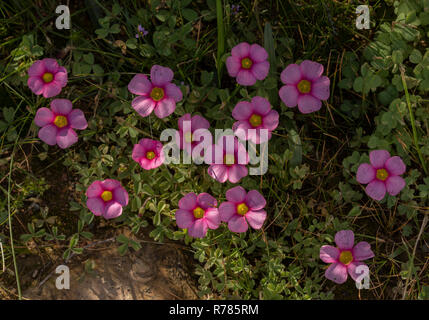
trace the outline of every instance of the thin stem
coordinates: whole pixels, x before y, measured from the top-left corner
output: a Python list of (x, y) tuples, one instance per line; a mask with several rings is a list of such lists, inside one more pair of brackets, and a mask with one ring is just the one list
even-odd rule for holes
[(427, 175), (428, 173), (425, 162), (423, 158), (423, 156), (419, 147), (418, 140), (417, 130), (415, 124), (414, 114), (413, 113), (410, 99), (404, 73), (404, 69), (401, 65), (400, 70), (401, 74), (401, 78), (405, 93), (407, 105), (409, 110), (410, 117), (413, 134), (413, 138), (414, 144), (418, 154), (419, 159), (421, 163), (425, 173)]
[(221, 59), (224, 53), (225, 49), (225, 37), (224, 32), (223, 11), (222, 0), (216, 0), (216, 4), (217, 24), (217, 37), (218, 35), (217, 43), (218, 47), (217, 48), (217, 67), (218, 81), (219, 89), (221, 86), (221, 82), (222, 68), (223, 64), (221, 63)]

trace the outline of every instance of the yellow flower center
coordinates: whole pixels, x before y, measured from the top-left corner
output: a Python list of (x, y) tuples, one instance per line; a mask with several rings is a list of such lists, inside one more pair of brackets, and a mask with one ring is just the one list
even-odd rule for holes
[(311, 90), (311, 83), (307, 80), (301, 80), (298, 84), (297, 86), (300, 93), (309, 93)]
[(113, 196), (111, 191), (105, 191), (101, 194), (101, 198), (106, 202), (112, 200)]
[(241, 215), (245, 215), (249, 210), (248, 206), (244, 203), (240, 203), (242, 204), (237, 205), (237, 213)]
[(387, 171), (384, 169), (378, 169), (376, 174), (376, 178), (380, 180), (385, 181), (388, 177), (389, 176)]
[(192, 142), (193, 137), (191, 132), (186, 132), (185, 135), (185, 142), (190, 143)]
[(224, 164), (228, 166), (233, 165), (235, 162), (235, 158), (233, 154), (225, 154), (224, 157)]
[(155, 101), (160, 101), (164, 96), (164, 91), (163, 89), (158, 87), (154, 87), (151, 92), (150, 95), (151, 98)]
[(351, 252), (349, 251), (342, 251), (339, 258), (340, 262), (346, 265), (350, 264), (353, 260), (353, 256)]
[(148, 151), (146, 154), (146, 158), (150, 160), (154, 159), (156, 155), (155, 154), (153, 151)]
[(68, 123), (67, 118), (65, 116), (59, 115), (55, 117), (54, 124), (59, 128), (61, 128), (67, 125)]
[(45, 83), (51, 83), (49, 82), (53, 81), (53, 74), (49, 72), (47, 72), (43, 74), (42, 78)]
[(241, 60), (241, 64), (242, 68), (246, 69), (250, 69), (253, 63), (251, 59), (247, 58), (245, 58)]
[(193, 210), (193, 214), (196, 219), (200, 219), (204, 217), (204, 214), (205, 212), (202, 208), (198, 207)]
[(254, 114), (250, 117), (249, 121), (250, 123), (253, 127), (257, 127), (261, 125), (262, 121), (262, 119), (260, 115)]

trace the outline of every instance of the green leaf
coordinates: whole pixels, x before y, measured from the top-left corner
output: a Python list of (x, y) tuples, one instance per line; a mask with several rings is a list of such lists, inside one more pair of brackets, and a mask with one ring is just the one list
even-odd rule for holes
[(15, 109), (11, 107), (9, 108), (3, 108), (3, 114), (4, 118), (8, 123), (12, 123), (14, 118), (15, 110)]
[(198, 13), (192, 9), (183, 9), (182, 12), (183, 17), (188, 21), (193, 21), (197, 19), (198, 19)]
[(110, 33), (114, 33), (115, 34), (120, 32), (120, 26), (119, 24), (115, 24), (111, 26), (110, 29)]
[(83, 59), (87, 64), (91, 64), (91, 66), (94, 62), (94, 57), (92, 53), (87, 53), (89, 54), (85, 54), (83, 55)]
[(203, 70), (201, 74), (201, 82), (203, 86), (207, 86), (212, 82), (214, 74), (213, 72), (208, 72), (204, 70)]
[(409, 57), (410, 62), (416, 64), (420, 63), (423, 57), (420, 51), (414, 48)]
[(127, 244), (128, 247), (129, 240), (124, 234), (120, 234), (116, 239), (118, 242), (122, 243)]

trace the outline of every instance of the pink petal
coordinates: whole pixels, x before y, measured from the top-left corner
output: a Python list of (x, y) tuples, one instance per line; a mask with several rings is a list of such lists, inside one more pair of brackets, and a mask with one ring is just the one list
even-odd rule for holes
[(191, 128), (185, 128), (188, 129), (192, 129), (192, 118), (190, 113), (186, 113), (188, 114), (185, 114), (178, 119), (178, 124), (179, 130), (183, 132), (184, 128), (184, 123), (188, 121), (187, 126), (191, 125)]
[(118, 202), (112, 201), (106, 205), (103, 215), (105, 219), (111, 219), (119, 217), (122, 213), (123, 208), (122, 207)]
[(57, 134), (56, 141), (59, 147), (63, 149), (70, 147), (72, 145), (78, 141), (78, 137), (75, 131), (71, 128), (65, 127), (66, 128), (59, 129)]
[(301, 62), (300, 67), (301, 73), (304, 78), (309, 80), (313, 80), (322, 76), (324, 70), (323, 65), (319, 64), (319, 63), (308, 60), (303, 60), (305, 61)]
[(252, 72), (248, 70), (244, 69), (242, 69), (238, 72), (237, 76), (236, 81), (237, 79), (237, 83), (243, 86), (251, 86), (255, 84), (256, 83), (256, 79)]
[(68, 79), (68, 75), (66, 70), (64, 67), (60, 67), (59, 72), (56, 73), (54, 77), (55, 82), (59, 84), (61, 87), (65, 87), (67, 83)]
[(210, 126), (210, 124), (208, 120), (207, 120), (203, 117), (199, 115), (196, 115), (192, 117), (191, 123), (191, 127), (192, 131), (195, 131), (199, 129), (208, 129)]
[(314, 112), (320, 110), (322, 104), (320, 100), (308, 94), (306, 95), (301, 95), (298, 99), (298, 108), (302, 113), (306, 114)]
[(232, 48), (231, 52), (232, 56), (236, 57), (241, 59), (242, 58), (249, 56), (250, 52), (250, 46), (249, 44), (245, 42), (242, 42)]
[(138, 163), (140, 163), (141, 158), (145, 157), (146, 153), (146, 150), (139, 144), (135, 144), (132, 151), (132, 159)]
[(94, 215), (98, 216), (102, 215), (105, 210), (105, 205), (104, 201), (99, 198), (88, 198), (86, 202), (86, 204), (88, 208)]
[(388, 159), (385, 164), (385, 168), (388, 170), (389, 174), (394, 175), (402, 175), (406, 170), (406, 166), (402, 160), (399, 156), (395, 156)]
[(235, 215), (228, 221), (228, 227), (230, 231), (239, 233), (246, 232), (248, 228), (248, 224), (246, 221), (245, 216)]
[(165, 93), (168, 98), (170, 98), (174, 99), (175, 102), (178, 102), (182, 100), (183, 96), (182, 92), (179, 87), (174, 84), (170, 83), (169, 83), (165, 85)]
[(249, 209), (255, 210), (259, 210), (265, 207), (266, 205), (266, 201), (264, 197), (256, 190), (250, 190), (247, 194), (245, 198), (245, 201)]
[(395, 196), (400, 193), (401, 190), (405, 187), (406, 183), (404, 179), (402, 177), (398, 176), (390, 176), (386, 181), (386, 187), (387, 191), (391, 196)]
[(82, 110), (78, 109), (74, 109), (69, 113), (67, 117), (71, 127), (75, 129), (82, 130), (86, 129), (88, 125), (84, 114)]
[(214, 179), (221, 183), (227, 182), (226, 181), (228, 177), (228, 171), (227, 166), (220, 164), (212, 164), (208, 169), (208, 174)]
[(289, 64), (282, 72), (280, 76), (281, 80), (284, 84), (295, 85), (299, 83), (299, 82), (302, 78), (301, 71), (300, 67), (296, 64)]
[(174, 112), (176, 108), (176, 104), (173, 98), (165, 98), (157, 103), (157, 104), (154, 111), (155, 115), (159, 118), (164, 118), (168, 116)]
[(311, 95), (321, 100), (326, 100), (329, 98), (330, 94), (330, 80), (327, 76), (322, 76), (314, 81), (311, 85)]
[(205, 237), (208, 228), (207, 225), (206, 221), (203, 219), (196, 219), (192, 225), (188, 228), (188, 235), (195, 238), (201, 238)]
[(54, 99), (50, 104), (52, 111), (57, 115), (67, 115), (71, 112), (72, 108), (72, 103), (70, 100), (66, 99)]
[(386, 193), (386, 187), (384, 182), (377, 180), (375, 180), (370, 183), (367, 186), (365, 190), (368, 196), (370, 196), (372, 199), (377, 200), (379, 201), (383, 199)]
[(371, 247), (369, 243), (365, 241), (362, 241), (358, 243), (353, 247), (352, 254), (355, 262), (356, 261), (360, 261), (368, 259), (374, 257), (374, 253), (372, 252)]
[(216, 208), (210, 208), (206, 210), (204, 218), (206, 220), (207, 226), (211, 229), (217, 229), (219, 226), (221, 222), (221, 221), (218, 209)]
[(190, 211), (182, 209), (178, 209), (175, 214), (176, 222), (177, 226), (182, 229), (186, 229), (190, 227), (195, 220), (194, 216), (193, 215)]
[(272, 131), (276, 129), (279, 123), (279, 115), (277, 111), (273, 110), (272, 110), (264, 117), (263, 118), (262, 125), (264, 128), (269, 130)]
[(150, 76), (151, 78), (151, 82), (156, 86), (163, 86), (165, 85), (172, 80), (174, 75), (173, 71), (169, 68), (158, 65), (154, 65), (151, 69)]
[(219, 216), (221, 221), (223, 221), (228, 222), (236, 213), (236, 204), (232, 202), (228, 202), (228, 201), (220, 204), (219, 209)]
[(43, 107), (38, 109), (35, 116), (34, 121), (37, 126), (42, 127), (51, 123), (52, 123), (55, 117), (51, 110), (47, 108)]
[(238, 121), (233, 124), (232, 129), (233, 130), (235, 135), (242, 140), (248, 140), (249, 138), (248, 133), (249, 135), (249, 129), (253, 129), (253, 128), (248, 121)]
[(28, 74), (31, 79), (31, 77), (35, 77), (37, 78), (42, 77), (45, 72), (45, 65), (43, 61), (41, 60), (37, 60), (32, 64), (28, 70)]
[(96, 180), (87, 188), (86, 192), (86, 196), (89, 198), (99, 197), (102, 193), (104, 191), (102, 185), (101, 186), (101, 181), (97, 180)]
[(248, 169), (246, 166), (237, 164), (233, 164), (229, 169), (228, 176), (228, 180), (232, 183), (237, 183), (244, 177), (248, 175)]
[(265, 220), (266, 220), (267, 214), (265, 210), (259, 210), (255, 211), (251, 210), (253, 211), (248, 211), (245, 216), (248, 223), (253, 229), (257, 230), (261, 229), (262, 226)]
[(246, 149), (245, 146), (234, 137), (235, 141), (235, 146), (236, 146), (235, 150), (236, 162), (237, 163), (241, 165), (246, 165), (249, 163), (250, 159)]
[(61, 92), (61, 88), (62, 88), (61, 84), (57, 82), (55, 80), (43, 86), (43, 95), (45, 98), (49, 98), (53, 97), (57, 95)]
[(27, 82), (27, 84), (32, 92), (38, 95), (42, 94), (44, 88), (44, 84), (43, 80), (37, 77), (30, 77)]
[(252, 98), (251, 102), (253, 107), (253, 111), (257, 113), (259, 115), (263, 116), (269, 113), (271, 109), (271, 107), (270, 103), (268, 100), (264, 98), (259, 96), (256, 96)]
[(326, 263), (334, 263), (338, 261), (340, 255), (340, 251), (337, 248), (330, 245), (323, 245), (320, 249), (320, 253), (319, 255), (321, 260)]
[(325, 277), (330, 280), (333, 281), (338, 284), (341, 284), (347, 281), (347, 269), (345, 266), (340, 263), (334, 263), (329, 266), (329, 267), (325, 272)]
[(191, 192), (190, 192), (180, 199), (178, 204), (180, 209), (189, 210), (193, 210), (196, 208), (197, 204), (197, 196), (195, 193)]
[(354, 235), (353, 231), (349, 230), (342, 230), (338, 232), (337, 232), (335, 236), (335, 242), (338, 248), (342, 250), (350, 250), (353, 248), (354, 244)]
[(139, 96), (132, 101), (132, 106), (134, 110), (138, 112), (140, 116), (145, 117), (149, 115), (153, 110), (154, 109), (156, 104), (151, 98), (147, 98), (146, 96)]
[(246, 191), (243, 187), (239, 186), (236, 186), (226, 191), (226, 199), (231, 202), (237, 203), (241, 203), (245, 201), (246, 199), (247, 192)]
[(142, 74), (136, 74), (131, 80), (129, 84), (128, 85), (128, 89), (131, 93), (139, 95), (143, 95), (145, 96), (149, 95), (152, 89), (152, 85), (150, 81), (148, 79), (146, 75)]
[(101, 180), (101, 185), (104, 190), (107, 190), (112, 191), (116, 189), (117, 188), (121, 187), (121, 185), (119, 181), (114, 179), (106, 179), (102, 181)]
[(124, 188), (120, 186), (113, 190), (113, 199), (117, 202), (121, 204), (122, 206), (126, 206), (127, 205), (129, 201), (129, 197), (127, 192)]
[(295, 86), (293, 85), (285, 85), (281, 87), (279, 91), (279, 95), (284, 104), (289, 107), (296, 107), (298, 103), (299, 93)]
[[(369, 275), (369, 269), (366, 264), (362, 262), (355, 261), (351, 263), (347, 266), (348, 273), (354, 281), (357, 281), (358, 278), (364, 276)], [(359, 269), (359, 273), (357, 273), (357, 270), (356, 270), (358, 266), (364, 266)]]
[(50, 124), (41, 128), (38, 133), (38, 137), (44, 142), (49, 145), (54, 145), (56, 144), (57, 128), (55, 125)]
[[(268, 129), (261, 127), (256, 129), (250, 130), (248, 132), (248, 140), (252, 141), (254, 144), (258, 144), (263, 143), (271, 139), (271, 133)], [(237, 135), (238, 137), (240, 136), (238, 135)], [(266, 135), (265, 133), (266, 130)], [(241, 139), (244, 140), (246, 139)]]
[(237, 120), (248, 120), (251, 116), (253, 113), (253, 105), (250, 103), (246, 101), (242, 101), (238, 103), (237, 103), (234, 108), (232, 112), (232, 117)]
[(227, 70), (230, 76), (232, 77), (236, 77), (238, 73), (241, 68), (241, 62), (239, 58), (233, 56), (229, 56), (226, 60), (226, 64)]
[(252, 73), (257, 80), (264, 80), (267, 76), (269, 71), (270, 65), (268, 61), (262, 61), (264, 62), (259, 62), (252, 65), (251, 70)]
[(50, 72), (50, 73), (54, 74), (58, 71), (59, 67), (59, 66), (58, 62), (54, 59), (50, 58), (47, 58), (43, 59), (43, 64), (44, 62), (46, 72)]
[(365, 163), (363, 164), (361, 164), (358, 169), (357, 172), (356, 178), (358, 182), (363, 184), (367, 184), (375, 179), (376, 175), (376, 171), (373, 167), (372, 165)]
[(146, 151), (153, 151), (153, 149), (157, 149), (157, 152), (160, 146), (162, 150), (162, 143), (161, 143), (158, 141), (146, 138), (144, 138), (140, 140), (139, 143)]
[(160, 161), (160, 158), (155, 158), (151, 160), (148, 159), (144, 157), (145, 158), (141, 158), (139, 163), (142, 168), (146, 170), (151, 170), (156, 168), (163, 164), (163, 160), (161, 159)]
[(388, 151), (384, 150), (373, 150), (375, 151), (371, 151), (369, 154), (370, 161), (373, 166), (375, 169), (384, 168), (384, 166), (386, 162), (390, 157), (390, 153)]
[(252, 61), (259, 62), (260, 62), (264, 61), (268, 59), (268, 54), (266, 50), (261, 46), (257, 44), (253, 44), (250, 46), (250, 50), (249, 55)]
[(197, 196), (197, 205), (204, 209), (208, 209), (210, 207), (216, 207), (217, 205), (217, 201), (214, 197), (207, 193), (202, 193)]

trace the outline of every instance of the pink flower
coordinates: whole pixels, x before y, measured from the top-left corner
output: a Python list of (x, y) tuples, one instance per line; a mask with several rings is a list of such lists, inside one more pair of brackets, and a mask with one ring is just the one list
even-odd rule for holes
[(79, 109), (72, 110), (72, 104), (70, 100), (66, 99), (53, 99), (50, 104), (51, 108), (42, 107), (37, 110), (34, 121), (37, 126), (41, 127), (38, 133), (38, 137), (43, 141), (49, 145), (53, 145), (57, 144), (60, 148), (64, 149), (69, 147), (78, 141), (78, 137), (74, 129), (81, 130), (86, 129), (88, 125), (83, 112)]
[(246, 166), (249, 161), (249, 156), (245, 148), (238, 140), (235, 136), (223, 136), (218, 142), (218, 144), (212, 145), (207, 151), (207, 155), (205, 155), (205, 162), (210, 164), (208, 170), (208, 174), (219, 182), (223, 183), (228, 180), (232, 183), (237, 183), (244, 177), (248, 175), (248, 169)]
[(309, 60), (304, 60), (299, 66), (296, 64), (290, 64), (281, 72), (281, 80), (285, 85), (279, 89), (279, 96), (286, 106), (291, 107), (298, 105), (298, 109), (304, 114), (318, 111), (322, 105), (321, 100), (327, 100), (330, 95), (329, 86), (330, 88), (330, 81), (328, 77), (322, 75), (324, 70), (323, 65)]
[(201, 129), (208, 129), (210, 126), (210, 124), (204, 117), (197, 115), (192, 116), (188, 113), (179, 118), (178, 123), (179, 130), (176, 137), (176, 140), (180, 149), (183, 149), (191, 151), (194, 147), (200, 143), (200, 138), (196, 142), (193, 135), (196, 130)]
[(139, 141), (139, 144), (135, 144), (132, 153), (132, 159), (138, 163), (142, 168), (146, 170), (150, 170), (158, 167), (163, 164), (164, 160), (163, 144), (159, 141), (144, 138)]
[(197, 238), (201, 238), (205, 237), (208, 228), (211, 229), (217, 229), (221, 223), (218, 211), (216, 199), (207, 193), (202, 193), (197, 196), (195, 193), (191, 192), (179, 200), (179, 208), (175, 214), (177, 224), (179, 228), (188, 229), (188, 234), (192, 237)]
[(322, 246), (320, 250), (320, 258), (323, 262), (331, 264), (324, 274), (326, 278), (333, 281), (338, 284), (342, 284), (346, 281), (349, 274), (353, 280), (357, 280), (358, 276), (362, 274), (362, 271), (356, 272), (356, 267), (366, 264), (360, 261), (374, 257), (374, 253), (371, 251), (370, 244), (364, 241), (357, 243), (354, 247), (354, 233), (350, 230), (343, 230), (336, 233), (335, 238), (335, 242), (338, 248), (328, 245)]
[(226, 198), (228, 201), (222, 203), (219, 207), (219, 212), (221, 221), (228, 222), (228, 227), (230, 231), (239, 233), (246, 232), (248, 228), (248, 224), (254, 229), (260, 230), (268, 214), (263, 209), (266, 205), (266, 199), (256, 190), (252, 190), (247, 193), (245, 189), (241, 186), (237, 186), (226, 191)]
[(127, 191), (121, 186), (119, 181), (112, 179), (107, 179), (102, 181), (96, 180), (89, 186), (86, 192), (87, 200), (86, 204), (89, 210), (97, 216), (102, 215), (104, 218), (109, 219), (116, 218), (122, 214), (122, 207), (127, 205), (129, 200)]
[(27, 83), (30, 89), (37, 95), (43, 94), (44, 98), (49, 98), (58, 95), (61, 91), (62, 88), (66, 86), (68, 78), (67, 71), (64, 67), (58, 65), (57, 60), (49, 58), (44, 59), (35, 61), (30, 67), (28, 71), (29, 77)]
[(234, 47), (231, 52), (231, 56), (227, 58), (226, 65), (228, 72), (231, 77), (236, 77), (237, 82), (241, 85), (246, 86), (251, 86), (255, 84), (257, 80), (264, 80), (268, 74), (270, 65), (268, 61), (268, 53), (264, 48), (257, 44), (250, 45), (246, 42), (242, 42)]
[(132, 102), (132, 106), (142, 117), (146, 117), (153, 111), (158, 118), (163, 118), (168, 116), (173, 113), (176, 107), (176, 102), (182, 101), (182, 93), (179, 87), (172, 83), (171, 82), (174, 76), (173, 72), (170, 68), (154, 65), (151, 69), (150, 75), (151, 81), (149, 81), (146, 75), (142, 74), (135, 75), (128, 85), (128, 90), (132, 93), (138, 95)]
[(376, 200), (382, 200), (384, 197), (387, 191), (390, 195), (395, 196), (405, 187), (406, 183), (404, 179), (400, 176), (406, 171), (406, 167), (401, 158), (397, 156), (391, 157), (389, 152), (385, 150), (375, 150), (370, 152), (369, 156), (371, 164), (365, 163), (360, 165), (358, 169), (356, 178), (359, 183), (368, 184), (365, 190), (366, 190), (367, 195)]
[[(256, 96), (252, 98), (251, 102), (243, 101), (238, 103), (234, 108), (232, 112), (233, 119), (239, 120), (233, 124), (234, 133), (242, 140), (250, 140), (256, 144), (262, 143), (268, 141), (271, 137), (271, 131), (277, 128), (279, 121), (279, 115), (277, 111), (271, 109), (269, 101), (262, 97)], [(264, 135), (261, 136), (261, 130), (267, 130), (267, 138), (264, 138)], [(254, 129), (256, 130), (247, 131), (250, 129)]]

